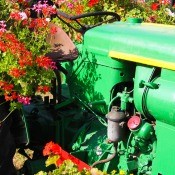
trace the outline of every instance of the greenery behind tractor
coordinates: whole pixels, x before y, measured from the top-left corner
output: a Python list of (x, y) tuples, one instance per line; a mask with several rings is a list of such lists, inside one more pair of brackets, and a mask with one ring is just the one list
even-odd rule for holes
[[(32, 10), (37, 12), (38, 17), (28, 18), (31, 14), (35, 16), (30, 10), (22, 13), (21, 9), (27, 9), (29, 4), (22, 1), (11, 4), (6, 9), (5, 0), (0, 6), (6, 10), (2, 12), (2, 18), (6, 17), (6, 13), (10, 14), (10, 18), (7, 24), (1, 20), (1, 85), (2, 95), (5, 95), (5, 99), (10, 102), (10, 114), (1, 119), (1, 124), (8, 119), (12, 112), (19, 110), (24, 123), (19, 123), (16, 135), (19, 142), (19, 152), (28, 158), (19, 173), (27, 175), (40, 174), (89, 174), (100, 174), (105, 174), (164, 175), (174, 174), (173, 164), (175, 163), (171, 156), (175, 154), (174, 147), (175, 143), (172, 138), (175, 133), (174, 122), (174, 72), (175, 68), (174, 59), (174, 43), (175, 29), (173, 25), (163, 25), (158, 23), (174, 23), (173, 10), (172, 4), (159, 2), (148, 2), (148, 3), (125, 1), (110, 2), (106, 1), (88, 1), (69, 3), (63, 2), (54, 7), (45, 2), (34, 5)], [(32, 159), (25, 152), (26, 147), (34, 151)], [(152, 8), (152, 15), (155, 21), (145, 12)], [(62, 34), (62, 27), (69, 36)], [(86, 11), (94, 10), (94, 12), (82, 13)], [(10, 29), (6, 32), (6, 24)], [(14, 31), (14, 35), (10, 35), (10, 31)], [(45, 155), (50, 156), (47, 161)], [(156, 24), (145, 22), (158, 22)], [(52, 18), (47, 19), (48, 15)]]

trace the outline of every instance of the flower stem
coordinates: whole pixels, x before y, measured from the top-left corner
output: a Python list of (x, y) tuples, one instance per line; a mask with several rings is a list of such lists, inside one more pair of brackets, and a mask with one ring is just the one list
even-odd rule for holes
[(0, 122), (0, 126), (4, 121), (5, 123), (5, 121), (10, 115), (14, 110), (13, 110), (11, 111), (10, 111), (8, 115), (2, 120)]

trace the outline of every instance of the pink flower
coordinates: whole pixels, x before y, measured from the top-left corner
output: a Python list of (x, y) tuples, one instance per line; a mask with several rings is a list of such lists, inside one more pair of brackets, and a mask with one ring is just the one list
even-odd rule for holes
[(30, 103), (31, 97), (20, 96), (19, 94), (18, 98), (18, 102), (24, 104), (25, 105), (29, 105)]
[(22, 20), (24, 20), (28, 18), (26, 13), (24, 12), (19, 12), (21, 19)]
[(0, 21), (0, 32), (5, 32), (6, 30), (6, 25), (5, 21)]
[(41, 1), (38, 1), (38, 3), (33, 5), (33, 6), (32, 10), (37, 11), (35, 12), (40, 13), (44, 7), (47, 7), (47, 4), (46, 3), (42, 4)]
[(33, 6), (32, 10), (36, 11), (38, 14), (41, 13), (43, 13), (45, 17), (51, 15), (52, 14), (56, 14), (56, 10), (55, 6), (49, 6), (47, 1), (43, 1), (45, 2), (43, 3), (42, 4), (40, 0), (37, 4), (33, 5)]
[(74, 4), (69, 2), (67, 5), (68, 8), (73, 9), (74, 8)]

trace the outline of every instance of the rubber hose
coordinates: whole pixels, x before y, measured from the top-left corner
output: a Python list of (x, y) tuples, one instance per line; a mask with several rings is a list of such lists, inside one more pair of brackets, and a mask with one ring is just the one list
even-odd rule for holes
[(91, 167), (93, 168), (95, 166), (99, 164), (105, 163), (110, 161), (116, 156), (117, 150), (116, 152), (117, 148), (116, 149), (117, 145), (115, 143), (114, 145), (114, 149), (115, 147), (114, 151), (116, 151), (108, 158), (94, 162)]

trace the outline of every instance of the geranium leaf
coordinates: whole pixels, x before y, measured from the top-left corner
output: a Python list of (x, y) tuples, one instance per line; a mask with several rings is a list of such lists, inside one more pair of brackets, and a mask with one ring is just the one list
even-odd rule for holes
[(46, 164), (46, 168), (47, 167), (54, 164), (55, 166), (56, 164), (56, 163), (60, 156), (58, 155), (53, 155), (49, 156), (45, 163)]

